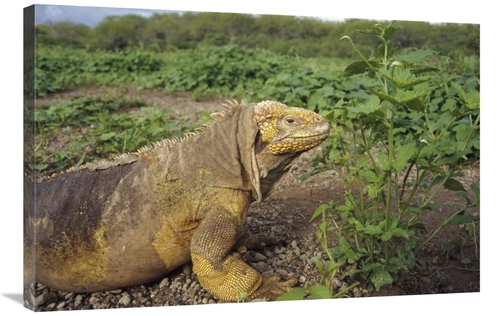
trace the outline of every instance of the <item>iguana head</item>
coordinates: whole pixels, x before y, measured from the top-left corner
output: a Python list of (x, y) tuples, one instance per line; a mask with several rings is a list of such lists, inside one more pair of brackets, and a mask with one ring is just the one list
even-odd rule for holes
[(286, 106), (286, 105), (276, 101), (263, 101), (254, 105), (253, 120), (257, 127), (257, 133), (254, 148), (255, 162), (254, 169), (259, 170), (253, 173), (258, 175), (259, 179), (253, 181), (258, 196), (256, 200), (260, 201), (270, 194), (290, 168), (292, 161), (303, 152), (319, 145), (327, 138), (330, 130), (330, 125), (319, 115), (312, 111), (300, 108)]
[(290, 107), (276, 101), (263, 101), (256, 104), (254, 110), (254, 119), (261, 135), (261, 140), (265, 145), (266, 150), (273, 155), (278, 155), (296, 153), (300, 153), (312, 148), (322, 143), (328, 136), (330, 129), (330, 125), (319, 115), (312, 111), (295, 107)]

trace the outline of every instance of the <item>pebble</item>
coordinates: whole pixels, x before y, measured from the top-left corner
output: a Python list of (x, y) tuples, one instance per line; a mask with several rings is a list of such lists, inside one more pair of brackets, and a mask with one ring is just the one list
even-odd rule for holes
[(160, 288), (161, 289), (166, 287), (166, 285), (167, 287), (169, 283), (169, 279), (168, 278), (164, 278), (161, 282), (159, 286)]
[(332, 282), (333, 284), (336, 288), (340, 288), (342, 286), (342, 282), (337, 278), (333, 278)]
[(124, 295), (119, 301), (118, 303), (123, 305), (124, 306), (128, 306), (131, 302), (131, 297), (128, 295)]
[(78, 307), (81, 303), (83, 298), (82, 295), (78, 294), (80, 295), (78, 295), (75, 297), (75, 301), (74, 303), (75, 307)]
[(240, 259), (241, 259), (242, 256), (241, 255), (239, 252), (233, 252), (232, 254), (235, 258)]
[(186, 276), (190, 276), (192, 272), (192, 268), (190, 264), (186, 264), (182, 267), (182, 271)]
[(255, 265), (255, 267), (258, 271), (262, 273), (266, 271), (267, 269), (268, 271), (268, 265), (264, 262), (260, 261), (262, 262), (257, 262)]
[(361, 292), (358, 287), (354, 287), (352, 290), (354, 296), (356, 297), (360, 297), (362, 293)]
[(44, 291), (43, 293), (35, 298), (35, 306), (40, 306), (46, 303), (49, 297), (49, 295), (48, 291)]
[(276, 273), (281, 277), (284, 278), (288, 277), (288, 271), (287, 271), (283, 269), (276, 269)]
[(255, 262), (262, 261), (266, 261), (268, 258), (262, 254), (257, 252), (256, 251), (253, 257), (253, 261)]

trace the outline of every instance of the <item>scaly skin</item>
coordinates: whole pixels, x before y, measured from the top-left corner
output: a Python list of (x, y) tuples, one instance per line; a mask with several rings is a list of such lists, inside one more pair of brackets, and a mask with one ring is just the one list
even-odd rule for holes
[[(247, 293), (250, 299), (259, 298), (274, 299), (296, 284), (296, 279), (281, 281), (276, 277), (264, 278), (255, 270), (230, 254), (231, 249), (242, 251), (273, 245), (276, 241), (265, 236), (245, 236), (243, 226), (249, 205), (253, 201), (260, 202), (268, 196), (287, 172), (293, 160), (303, 152), (322, 143), (328, 135), (330, 127), (320, 116), (311, 111), (290, 107), (275, 101), (264, 101), (256, 104), (226, 103), (226, 111), (214, 114), (215, 121), (182, 139), (162, 141), (133, 153), (121, 155), (114, 160), (85, 165), (51, 177), (37, 184), (25, 180), (25, 285), (36, 280), (50, 287), (71, 292), (88, 292), (103, 291), (143, 284), (162, 278), (175, 268), (192, 260), (193, 270), (206, 290), (222, 301), (236, 301), (239, 294)], [(34, 184), (37, 195), (30, 199)]]

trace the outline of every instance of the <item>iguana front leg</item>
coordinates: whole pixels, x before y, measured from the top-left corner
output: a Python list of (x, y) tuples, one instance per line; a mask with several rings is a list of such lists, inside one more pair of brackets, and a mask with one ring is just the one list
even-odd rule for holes
[(288, 288), (296, 284), (296, 279), (280, 282), (278, 276), (265, 279), (255, 270), (242, 261), (233, 256), (228, 254), (242, 231), (241, 224), (236, 223), (236, 219), (230, 214), (221, 210), (208, 215), (202, 222), (195, 232), (191, 241), (191, 256), (193, 264), (193, 270), (197, 275), (200, 282), (204, 289), (222, 301), (236, 301), (239, 294), (247, 293), (250, 299), (259, 298), (273, 299), (287, 291)]

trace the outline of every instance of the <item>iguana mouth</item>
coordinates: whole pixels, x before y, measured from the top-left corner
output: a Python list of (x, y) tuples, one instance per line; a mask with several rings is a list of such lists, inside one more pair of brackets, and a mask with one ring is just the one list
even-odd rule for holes
[(323, 141), (328, 137), (330, 129), (331, 128), (329, 124), (323, 124), (325, 125), (318, 126), (311, 130), (297, 133), (290, 135), (285, 135), (282, 137), (276, 139), (276, 142), (291, 141), (304, 141), (319, 140)]
[(267, 148), (271, 154), (276, 155), (286, 154), (293, 153), (300, 153), (308, 150), (318, 145), (324, 141), (328, 137), (330, 129), (330, 125), (324, 125), (324, 127), (321, 127), (319, 131), (316, 129), (314, 134), (309, 133), (303, 133), (292, 135), (286, 135), (280, 139), (276, 141), (269, 144)]

